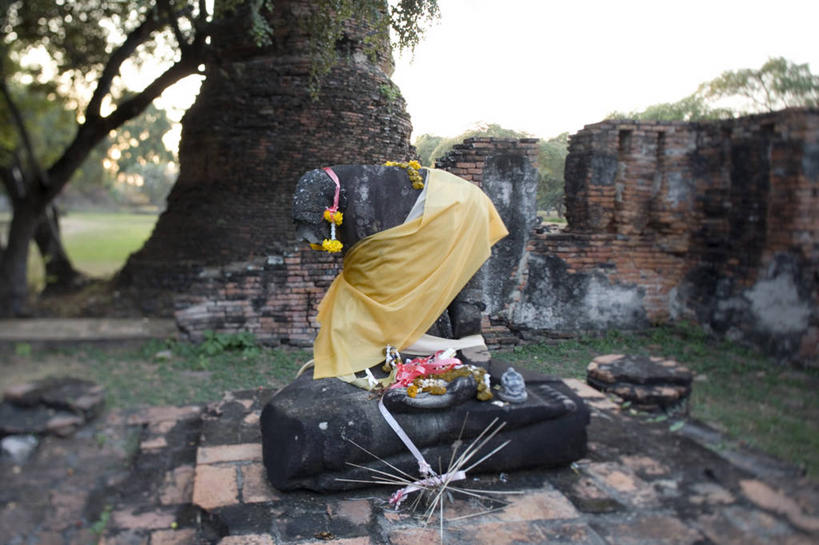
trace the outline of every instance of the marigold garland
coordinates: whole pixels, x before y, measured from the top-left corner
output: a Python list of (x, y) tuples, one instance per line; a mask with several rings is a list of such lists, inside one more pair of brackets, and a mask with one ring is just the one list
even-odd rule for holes
[(423, 178), (419, 171), (421, 168), (420, 164), (416, 159), (408, 162), (402, 162), (388, 161), (384, 163), (384, 166), (393, 167), (399, 167), (406, 170), (414, 189), (420, 190), (424, 188), (424, 183)]
[(343, 244), (339, 240), (335, 239), (324, 239), (322, 243), (322, 249), (329, 253), (337, 253), (341, 251)]
[(328, 222), (337, 225), (341, 225), (343, 220), (343, 213), (339, 211), (332, 211), (326, 208), (323, 214), (323, 218)]
[[(320, 245), (315, 243), (310, 244), (311, 249), (325, 251), (329, 253), (337, 253), (341, 251), (343, 247), (342, 242), (336, 239), (335, 228), (343, 223), (343, 213), (335, 209), (336, 203), (333, 206), (325, 209), (322, 216), (324, 220), (330, 224), (331, 230), (331, 239), (324, 239)], [(414, 189), (420, 190), (424, 188), (424, 183), (423, 178), (419, 171), (422, 167), (416, 159), (408, 162), (401, 162), (387, 161), (383, 166), (398, 167), (405, 169), (413, 186)]]
[(343, 247), (343, 243), (336, 239), (336, 226), (340, 226), (343, 221), (343, 213), (338, 210), (338, 205), (340, 188), (340, 184), (337, 176), (330, 167), (322, 168), (335, 183), (336, 187), (334, 201), (331, 207), (326, 207), (321, 217), (330, 224), (330, 238), (323, 240), (321, 244), (314, 243), (310, 243), (310, 249), (325, 251), (329, 253), (337, 253), (341, 251)]

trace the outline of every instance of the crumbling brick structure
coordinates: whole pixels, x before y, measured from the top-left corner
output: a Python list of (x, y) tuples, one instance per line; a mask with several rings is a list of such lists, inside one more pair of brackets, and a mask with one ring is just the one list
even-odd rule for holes
[[(318, 304), (342, 265), (340, 257), (310, 250), (300, 243), (283, 251), (248, 261), (237, 261), (226, 265), (203, 268), (176, 299), (176, 318), (182, 330), (195, 339), (201, 338), (205, 330), (228, 331), (252, 331), (260, 341), (270, 344), (310, 345), (318, 330), (316, 319)], [(488, 310), (501, 309), (515, 287), (514, 280), (524, 259), (530, 234), (536, 218), (535, 198), (538, 176), (533, 164), (537, 153), (537, 139), (509, 139), (477, 138), (467, 140), (438, 162), (439, 166), (481, 186), (492, 199), (510, 231), (510, 235), (496, 245), (477, 286), (482, 291)], [(504, 326), (492, 327), (487, 318), (487, 332), (494, 343), (517, 341)]]
[(694, 320), (718, 333), (757, 344), (783, 359), (815, 359), (819, 334), (819, 111), (788, 110), (781, 112), (710, 123), (684, 123), (607, 121), (588, 126), (572, 137), (566, 168), (567, 231), (555, 234), (536, 231), (528, 247), (528, 266), (519, 283), (519, 295), (501, 312), (511, 327), (538, 330), (567, 330), (641, 327), (647, 324), (685, 318)]
[[(214, 40), (222, 52), (206, 68), (207, 75), (195, 104), (185, 114), (180, 152), (180, 175), (168, 198), (167, 207), (143, 248), (131, 255), (118, 279), (120, 284), (140, 291), (143, 312), (163, 312), (159, 303), (166, 292), (186, 292), (204, 268), (231, 267), (232, 263), (288, 251), (295, 239), (291, 210), (292, 197), (297, 180), (305, 171), (330, 164), (375, 163), (412, 158), (414, 150), (410, 143), (411, 125), (403, 97), (389, 78), (393, 68), (389, 42), (380, 44), (372, 57), (367, 48), (372, 30), (366, 22), (350, 23), (336, 46), (340, 60), (322, 80), (317, 97), (311, 96), (311, 51), (304, 19), (316, 5), (312, 0), (277, 0), (269, 20), (274, 32), (272, 45), (258, 48), (245, 28), (228, 29)], [(147, 295), (159, 289), (157, 298)]]
[[(515, 342), (528, 332), (564, 332), (640, 327), (687, 318), (730, 338), (751, 341), (783, 359), (813, 360), (819, 341), (819, 111), (789, 110), (782, 112), (709, 123), (607, 121), (588, 126), (572, 137), (566, 168), (567, 229), (552, 233), (536, 221), (536, 140), (468, 139), (435, 165), (478, 184), (492, 198), (511, 234), (496, 246), (478, 281), (486, 308), (484, 332), (492, 344)], [(317, 306), (340, 266), (339, 258), (294, 247), (277, 254), (205, 269), (177, 300), (179, 325), (195, 338), (207, 329), (254, 332), (264, 342), (309, 345), (317, 330)]]

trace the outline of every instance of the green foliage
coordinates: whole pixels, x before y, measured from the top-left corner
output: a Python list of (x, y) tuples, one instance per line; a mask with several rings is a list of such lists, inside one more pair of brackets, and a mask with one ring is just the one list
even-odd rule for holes
[[(109, 31), (104, 23), (108, 21), (119, 23), (124, 27), (133, 26), (135, 19), (148, 11), (150, 2), (135, 0), (106, 0), (88, 1), (54, 0), (5, 0), (1, 6), (4, 15), (0, 21), (0, 31), (11, 56), (18, 58), (30, 50), (42, 48), (56, 64), (59, 73), (66, 74), (71, 78), (79, 78), (82, 73), (101, 70), (110, 55), (108, 39)], [(25, 69), (40, 84), (49, 84), (43, 78), (42, 66), (33, 65)]]
[(15, 343), (14, 348), (15, 355), (26, 358), (30, 357), (32, 353), (32, 347), (30, 343), (21, 342), (19, 343)]
[(541, 177), (537, 194), (537, 205), (539, 210), (554, 210), (561, 218), (565, 212), (565, 182), (564, 175), (566, 158), (568, 154), (568, 133), (563, 133), (555, 137), (547, 140), (540, 139), (538, 152), (537, 167)]
[(613, 119), (653, 120), (662, 121), (687, 121), (691, 122), (726, 118), (733, 116), (733, 112), (728, 109), (711, 107), (701, 95), (693, 94), (676, 102), (655, 104), (648, 107), (644, 111), (620, 112), (616, 111), (609, 114), (606, 118)]
[(163, 145), (161, 139), (166, 133), (172, 129), (172, 124), (165, 111), (151, 104), (138, 116), (125, 123), (111, 140), (111, 145), (117, 149), (120, 155), (117, 164), (119, 172), (133, 172), (138, 165), (143, 165), (147, 163), (164, 164), (176, 160), (175, 154)]
[(250, 332), (228, 333), (219, 333), (209, 330), (204, 332), (204, 340), (197, 348), (198, 353), (208, 356), (213, 356), (227, 352), (236, 351), (241, 352), (245, 355), (255, 354), (258, 350), (257, 342), (254, 335)]
[[(563, 133), (555, 137), (540, 140), (536, 167), (540, 175), (537, 196), (537, 204), (540, 210), (555, 210), (560, 217), (564, 212), (564, 179), (565, 159), (568, 153), (568, 133)], [(466, 131), (457, 136), (449, 138), (425, 134), (416, 139), (415, 144), (420, 162), (424, 165), (433, 166), (436, 160), (446, 155), (456, 145), (468, 138), (483, 137), (506, 138), (532, 138), (531, 134), (504, 128), (496, 124), (481, 124), (476, 127)]]
[(728, 118), (755, 113), (768, 112), (791, 107), (819, 107), (819, 75), (813, 75), (808, 64), (797, 64), (780, 57), (770, 59), (758, 69), (742, 69), (724, 72), (713, 80), (700, 84), (696, 92), (676, 102), (655, 104), (640, 112), (611, 112), (608, 119), (626, 119), (671, 121), (675, 120), (694, 121)]
[(437, 0), (398, 0), (390, 9), (390, 16), (391, 26), (395, 36), (394, 45), (400, 50), (414, 50), (423, 35), (423, 29), (441, 16)]
[(90, 530), (95, 534), (99, 536), (104, 532), (110, 520), (112, 512), (112, 505), (106, 505), (100, 514), (98, 519), (90, 526)]
[(317, 98), (322, 79), (339, 59), (339, 50), (346, 38), (347, 28), (351, 20), (366, 22), (371, 31), (364, 41), (365, 52), (373, 59), (380, 43), (389, 43), (391, 35), (393, 45), (400, 50), (413, 50), (423, 35), (424, 27), (439, 17), (438, 0), (398, 0), (385, 14), (385, 2), (381, 0), (316, 0), (313, 4), (309, 16), (302, 19), (301, 23), (310, 38), (311, 63), (311, 94)]
[(389, 113), (392, 113), (394, 104), (401, 96), (400, 89), (393, 83), (390, 81), (386, 83), (379, 86), (379, 91), (388, 103), (387, 109)]
[[(25, 124), (29, 130), (29, 136), (36, 159), (45, 164), (55, 161), (64, 147), (73, 138), (75, 129), (75, 120), (73, 112), (64, 104), (56, 98), (55, 94), (39, 88), (31, 88), (12, 81), (9, 85), (10, 94), (20, 110)], [(12, 152), (21, 148), (20, 136), (16, 128), (6, 101), (0, 99), (0, 167), (9, 168), (14, 160)]]
[(729, 98), (741, 98), (746, 101), (740, 112), (745, 113), (767, 112), (790, 107), (819, 107), (819, 76), (812, 73), (808, 64), (796, 64), (782, 57), (770, 59), (758, 69), (744, 69), (723, 72), (719, 77), (701, 85), (697, 93), (709, 102)]
[(428, 134), (424, 134), (416, 138), (414, 144), (421, 164), (425, 166), (434, 167), (434, 162), (435, 158), (432, 155), (434, 151), (442, 141), (443, 137)]

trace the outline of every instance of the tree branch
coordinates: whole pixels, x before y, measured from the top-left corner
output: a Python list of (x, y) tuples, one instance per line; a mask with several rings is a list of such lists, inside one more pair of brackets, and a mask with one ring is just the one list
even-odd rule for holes
[(22, 115), (20, 111), (12, 97), (5, 80), (5, 74), (0, 71), (0, 90), (12, 116), (14, 122), (15, 128), (18, 133), (27, 157), (31, 171), (40, 185), (44, 187), (48, 186), (48, 179), (47, 175), (42, 169), (38, 161), (35, 156), (32, 143)]
[(169, 0), (157, 0), (157, 6), (164, 12), (169, 24), (176, 39), (179, 47), (184, 57), (184, 53), (189, 44), (187, 40), (179, 27), (177, 17), (168, 1)]
[(106, 133), (117, 128), (126, 122), (140, 114), (145, 108), (167, 88), (188, 75), (196, 73), (200, 59), (198, 55), (194, 55), (189, 52), (187, 56), (173, 65), (139, 93), (121, 103), (114, 112), (102, 120)]
[(75, 137), (58, 160), (48, 170), (52, 184), (42, 196), (43, 205), (56, 196), (69, 180), (71, 176), (82, 163), (96, 144), (100, 142), (108, 133), (138, 115), (167, 88), (183, 78), (196, 72), (200, 54), (195, 55), (189, 50), (188, 56), (173, 65), (139, 93), (120, 104), (115, 111), (105, 118), (97, 117), (87, 117), (85, 122), (80, 126)]
[(122, 63), (132, 55), (138, 46), (147, 40), (150, 34), (162, 26), (161, 22), (149, 12), (143, 22), (127, 36), (125, 41), (112, 54), (104, 68), (92, 97), (86, 109), (85, 118), (89, 119), (93, 117), (100, 117), (100, 110), (102, 101), (109, 91), (114, 78), (119, 72)]

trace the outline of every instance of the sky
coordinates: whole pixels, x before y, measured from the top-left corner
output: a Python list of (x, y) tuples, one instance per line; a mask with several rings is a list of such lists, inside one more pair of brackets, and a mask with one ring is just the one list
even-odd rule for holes
[(567, 131), (571, 133), (605, 118), (612, 111), (639, 111), (652, 104), (676, 101), (694, 92), (700, 83), (713, 79), (726, 70), (761, 67), (769, 58), (781, 56), (798, 63), (809, 63), (813, 73), (819, 73), (819, 2), (815, 0), (737, 1), (732, 0), (642, 1), (619, 0), (439, 0), (442, 15), (417, 48), (413, 59), (408, 55), (398, 56), (393, 80), (402, 91), (414, 127), (413, 138), (425, 133), (453, 137), (483, 121), (547, 138)]
[[(813, 73), (819, 73), (819, 0), (688, 0), (684, 2), (618, 0), (439, 0), (441, 17), (428, 31), (413, 55), (396, 55), (396, 69), (392, 78), (402, 91), (414, 126), (413, 139), (424, 133), (452, 137), (481, 123), (493, 123), (544, 138), (579, 131), (584, 125), (598, 122), (614, 111), (640, 111), (653, 104), (676, 101), (694, 92), (700, 83), (713, 79), (726, 70), (761, 67), (769, 58), (781, 56), (798, 63), (809, 63)], [(195, 97), (196, 84), (187, 83), (167, 92), (159, 106), (178, 105), (176, 119)], [(178, 138), (178, 131), (168, 138)]]

